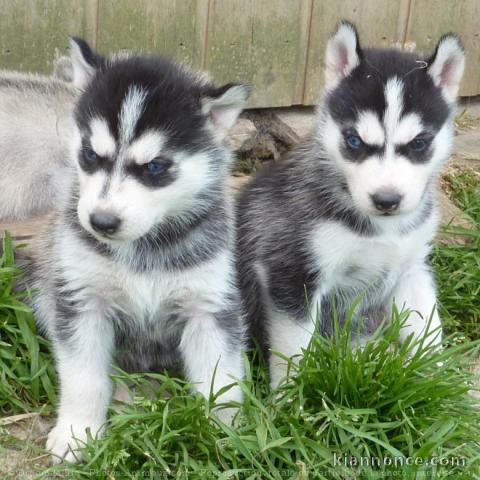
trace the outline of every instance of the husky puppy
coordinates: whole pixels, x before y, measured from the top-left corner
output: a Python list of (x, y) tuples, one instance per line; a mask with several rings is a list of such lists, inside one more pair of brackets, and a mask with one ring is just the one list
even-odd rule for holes
[[(236, 280), (233, 249), (233, 215), (226, 184), (231, 164), (231, 155), (223, 145), (224, 136), (235, 121), (249, 94), (248, 86), (231, 84), (218, 88), (201, 76), (195, 75), (163, 58), (121, 55), (105, 59), (93, 52), (83, 40), (73, 39), (72, 43), (73, 83), (83, 90), (76, 105), (70, 153), (74, 166), (66, 179), (57, 214), (45, 239), (45, 250), (37, 261), (34, 305), (38, 322), (52, 340), (60, 383), (60, 401), (57, 423), (48, 436), (47, 447), (56, 459), (76, 460), (75, 449), (87, 439), (87, 428), (94, 436), (103, 430), (111, 394), (110, 369), (113, 360), (126, 370), (147, 371), (180, 364), (195, 389), (207, 397), (243, 376), (244, 325)], [(220, 401), (241, 401), (241, 390), (236, 386), (222, 393)], [(227, 409), (217, 411), (225, 420), (230, 419), (233, 411)]]
[[(421, 336), (432, 315), (430, 329), (440, 329), (440, 320), (435, 309), (436, 300), (435, 283), (427, 261), (438, 218), (434, 195), (436, 181), (442, 166), (448, 158), (452, 142), (455, 102), (464, 67), (464, 52), (459, 40), (453, 33), (442, 37), (430, 58), (397, 50), (361, 49), (355, 26), (342, 21), (326, 47), (326, 87), (318, 112), (318, 120), (313, 135), (305, 140), (282, 161), (259, 174), (248, 187), (239, 203), (238, 261), (242, 292), (253, 333), (261, 344), (290, 357), (301, 353), (308, 344), (318, 316), (321, 333), (328, 334), (332, 329), (332, 310), (334, 304), (341, 319), (356, 297), (363, 293), (357, 313), (366, 319), (365, 334), (391, 310), (393, 302), (401, 309), (413, 309), (402, 335), (402, 341), (410, 334)], [(271, 384), (275, 387), (287, 374), (286, 365), (278, 356), (270, 355)], [(435, 341), (441, 343), (440, 333)]]
[[(57, 179), (62, 177), (62, 172), (67, 164), (68, 146), (68, 137), (70, 129), (70, 120), (76, 92), (72, 85), (62, 80), (58, 73), (53, 76), (45, 76), (8, 71), (0, 71), (0, 172), (0, 220), (13, 219), (23, 219), (36, 214), (44, 213), (54, 205), (55, 193), (57, 189)], [(66, 61), (62, 60), (62, 69), (67, 70)], [(55, 72), (60, 67), (58, 63)]]

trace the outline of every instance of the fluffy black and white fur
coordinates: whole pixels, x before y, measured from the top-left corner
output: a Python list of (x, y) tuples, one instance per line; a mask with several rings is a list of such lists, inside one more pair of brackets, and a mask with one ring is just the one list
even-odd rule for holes
[[(432, 313), (430, 329), (440, 329), (440, 320), (435, 309), (436, 300), (435, 283), (428, 262), (431, 242), (435, 233), (438, 218), (434, 195), (438, 173), (449, 155), (452, 139), (455, 101), (464, 66), (464, 52), (459, 39), (453, 34), (443, 36), (431, 58), (397, 50), (361, 49), (354, 25), (342, 21), (329, 41), (326, 50), (326, 87), (319, 109), (315, 131), (284, 159), (262, 172), (251, 182), (238, 205), (238, 263), (244, 301), (253, 333), (261, 344), (288, 357), (300, 354), (309, 342), (317, 319), (322, 335), (332, 331), (332, 306), (336, 305), (340, 320), (355, 298), (362, 294), (357, 313), (366, 318), (365, 335), (390, 311), (394, 302), (399, 309), (413, 309), (408, 322), (401, 334), (402, 340), (412, 333), (416, 338), (424, 332)], [(274, 387), (286, 376), (286, 364), (277, 355), (269, 355), (271, 382)], [(441, 343), (439, 332), (435, 341)]]
[[(218, 88), (200, 75), (195, 75), (163, 58), (128, 55), (119, 55), (106, 59), (93, 52), (83, 40), (72, 40), (73, 84), (82, 91), (76, 106), (70, 152), (73, 165), (57, 208), (56, 217), (45, 236), (45, 249), (37, 260), (34, 305), (38, 322), (52, 340), (60, 384), (60, 401), (56, 425), (48, 436), (47, 447), (56, 459), (75, 461), (77, 444), (87, 439), (86, 428), (94, 435), (102, 432), (111, 395), (110, 369), (113, 361), (128, 370), (145, 371), (180, 365), (196, 391), (207, 396), (243, 377), (244, 327), (234, 266), (232, 208), (226, 185), (232, 157), (223, 144), (224, 136), (236, 119), (248, 96), (249, 88), (243, 85), (228, 85)], [(237, 385), (220, 395), (219, 402), (241, 401), (241, 391)], [(225, 408), (217, 413), (227, 421), (234, 411)]]

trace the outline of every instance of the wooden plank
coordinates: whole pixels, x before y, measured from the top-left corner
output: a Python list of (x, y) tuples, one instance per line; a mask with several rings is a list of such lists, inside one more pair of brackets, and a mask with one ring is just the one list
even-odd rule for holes
[(324, 73), (324, 53), (327, 40), (333, 31), (336, 19), (347, 19), (355, 23), (359, 31), (361, 44), (382, 47), (401, 45), (404, 35), (404, 28), (400, 20), (405, 14), (405, 5), (403, 1), (389, 0), (371, 0), (367, 2), (359, 0), (326, 1), (314, 0), (312, 13), (310, 39), (310, 46), (308, 54), (308, 62), (305, 79), (305, 89), (303, 99), (304, 105), (311, 105), (317, 103), (320, 97)]
[(196, 43), (197, 45), (195, 66), (198, 68), (205, 69), (206, 61), (207, 36), (210, 10), (211, 0), (197, 0), (196, 19)]
[(323, 63), (325, 44), (338, 18), (349, 18), (358, 25), (362, 43), (378, 46), (405, 45), (431, 52), (441, 34), (451, 30), (459, 32), (466, 46), (467, 66), (461, 95), (480, 95), (480, 0), (368, 0), (340, 0), (336, 2), (317, 0), (82, 0), (74, 2), (63, 0), (0, 0), (0, 68), (49, 72), (56, 52), (67, 50), (69, 33), (80, 35), (106, 53), (126, 49), (158, 51), (195, 67), (208, 69), (218, 82), (245, 81), (252, 83), (254, 90), (249, 106), (256, 107), (287, 106), (294, 104), (314, 104), (318, 100), (323, 82)]
[(98, 23), (98, 49), (103, 53), (115, 52), (120, 50), (153, 51), (172, 57), (181, 62), (198, 67), (201, 66), (202, 45), (199, 41), (203, 27), (196, 19), (199, 18), (200, 23), (206, 20), (197, 14), (197, 7), (207, 8), (208, 2), (200, 1), (198, 6), (196, 0), (101, 0), (99, 4)]
[(480, 0), (459, 0), (455, 1), (435, 0), (412, 0), (406, 41), (408, 45), (419, 48), (427, 53), (433, 52), (439, 38), (444, 34), (452, 31), (460, 34), (465, 47), (467, 60), (465, 73), (460, 93), (465, 96), (480, 94)]
[(237, 81), (251, 83), (254, 88), (250, 102), (250, 106), (261, 107), (292, 105), (295, 101), (298, 69), (303, 70), (304, 47), (299, 46), (307, 41), (302, 23), (307, 0), (243, 0), (213, 0), (211, 3), (207, 35), (206, 68), (216, 80), (224, 82)]
[(96, 21), (96, 0), (82, 0), (74, 2), (66, 0), (0, 0), (0, 68), (47, 73), (51, 71), (55, 55), (67, 48), (69, 35), (81, 35), (89, 41), (94, 41)]
[(311, 24), (314, 0), (303, 0), (301, 5), (299, 21), (300, 25), (300, 33), (297, 48), (298, 55), (296, 68), (295, 87), (292, 104), (298, 105), (303, 103), (303, 101), (308, 62), (308, 55), (310, 47), (311, 35)]

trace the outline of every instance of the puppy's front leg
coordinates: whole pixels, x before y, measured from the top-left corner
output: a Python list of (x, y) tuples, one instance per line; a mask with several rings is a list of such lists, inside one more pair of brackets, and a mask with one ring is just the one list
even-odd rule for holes
[[(217, 392), (225, 386), (235, 383), (235, 379), (244, 379), (244, 367), (242, 355), (245, 346), (244, 341), (244, 332), (241, 324), (240, 315), (235, 311), (225, 311), (213, 314), (204, 311), (195, 313), (187, 322), (183, 330), (180, 347), (186, 373), (188, 380), (195, 384), (195, 388), (207, 398), (209, 397), (212, 381), (214, 375), (213, 393)], [(230, 401), (240, 402), (242, 398), (240, 386), (234, 385), (220, 396), (216, 401), (222, 403)], [(218, 409), (216, 415), (226, 423), (230, 423), (236, 411), (234, 408)]]
[(60, 387), (60, 402), (56, 425), (48, 435), (47, 448), (52, 454), (53, 463), (57, 463), (64, 459), (74, 463), (80, 459), (73, 451), (87, 440), (86, 428), (90, 428), (92, 436), (100, 433), (106, 420), (107, 409), (111, 396), (111, 384), (109, 375), (113, 344), (113, 331), (111, 323), (100, 312), (88, 311), (69, 319), (67, 325), (62, 324), (62, 328), (57, 330), (54, 343)]
[(435, 284), (433, 276), (429, 266), (425, 263), (420, 263), (411, 267), (403, 273), (394, 291), (393, 300), (398, 309), (403, 310), (408, 309), (412, 311), (400, 333), (400, 340), (403, 341), (412, 333), (416, 340), (426, 333), (427, 326), (429, 332), (437, 332), (426, 338), (426, 343), (440, 346), (442, 341), (441, 323), (436, 306), (436, 299)]
[(307, 348), (315, 329), (314, 322), (310, 319), (299, 320), (288, 314), (283, 312), (270, 312), (268, 322), (268, 336), (270, 349), (271, 351), (269, 360), (270, 382), (271, 388), (276, 388), (283, 381), (287, 378), (288, 370), (288, 362), (275, 353), (277, 352), (289, 358), (295, 357), (292, 361), (298, 363), (303, 350)]

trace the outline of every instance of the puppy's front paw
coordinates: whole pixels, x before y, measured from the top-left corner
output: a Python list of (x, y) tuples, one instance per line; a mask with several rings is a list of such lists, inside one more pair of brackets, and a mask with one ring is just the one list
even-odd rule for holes
[(52, 463), (57, 464), (64, 460), (72, 463), (76, 463), (81, 460), (81, 456), (78, 451), (78, 448), (82, 448), (87, 442), (87, 429), (89, 428), (92, 436), (101, 435), (103, 426), (101, 422), (87, 422), (63, 420), (59, 419), (55, 427), (50, 432), (47, 439), (46, 447), (52, 455)]

